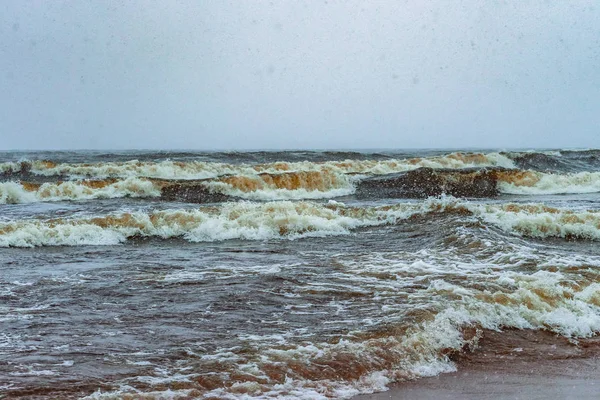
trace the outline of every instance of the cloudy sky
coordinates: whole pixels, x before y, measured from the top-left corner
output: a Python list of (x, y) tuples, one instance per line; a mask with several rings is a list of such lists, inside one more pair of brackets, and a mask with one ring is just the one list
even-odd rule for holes
[(214, 149), (478, 147), (600, 147), (600, 4), (596, 1), (482, 1), (478, 0), (286, 1), (36, 1), (8, 0), (0, 2), (0, 149), (119, 149), (144, 148)]

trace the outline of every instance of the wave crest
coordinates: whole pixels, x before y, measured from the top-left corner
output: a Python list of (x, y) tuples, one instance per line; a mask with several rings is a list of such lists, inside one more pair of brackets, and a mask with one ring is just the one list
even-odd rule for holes
[(158, 197), (161, 193), (159, 187), (148, 180), (135, 178), (129, 178), (124, 180), (109, 179), (105, 180), (77, 181), (72, 181), (52, 183), (10, 182), (0, 183), (0, 204), (14, 204), (47, 201), (80, 200), (128, 197)]
[(552, 237), (570, 239), (600, 240), (600, 211), (594, 210), (570, 210), (551, 207), (541, 204), (516, 204), (476, 206), (470, 208), (481, 216), (483, 220), (499, 227), (507, 232), (520, 234), (525, 236), (539, 238), (547, 238)]
[(125, 162), (109, 162), (72, 164), (38, 160), (4, 163), (0, 164), (0, 174), (29, 174), (45, 176), (62, 176), (103, 178), (112, 177), (116, 178), (139, 177), (166, 179), (202, 179), (213, 178), (225, 175), (253, 175), (259, 173), (276, 174), (282, 172), (325, 171), (341, 174), (383, 174), (406, 171), (422, 167), (437, 168), (465, 168), (491, 166), (514, 167), (514, 163), (507, 157), (498, 153), (453, 153), (443, 156), (424, 158), (377, 160), (355, 160), (312, 162), (278, 162), (263, 164), (232, 164), (212, 162), (192, 161), (181, 162), (171, 160), (152, 162), (133, 160)]
[(348, 207), (336, 202), (325, 204), (286, 201), (263, 203), (238, 202), (190, 210), (178, 210), (125, 213), (85, 219), (63, 219), (15, 221), (0, 224), (0, 246), (28, 247), (54, 245), (109, 245), (121, 243), (132, 237), (151, 237), (168, 238), (181, 237), (192, 242), (215, 241), (234, 239), (259, 240), (284, 238), (293, 240), (300, 238), (350, 234), (352, 230), (360, 227), (393, 224), (416, 215), (445, 214), (471, 215), (508, 233), (540, 238), (554, 237), (572, 239), (600, 240), (600, 211), (575, 211), (549, 207), (542, 204), (479, 204), (462, 201), (452, 197), (444, 197), (439, 199), (432, 198), (418, 203), (404, 203), (375, 207)]
[(339, 202), (325, 205), (307, 202), (288, 202), (252, 203), (248, 202), (226, 203), (218, 207), (206, 207), (194, 210), (173, 210), (165, 211), (124, 213), (86, 219), (54, 219), (42, 221), (17, 221), (0, 224), (0, 247), (26, 247), (60, 245), (111, 245), (121, 243), (132, 237), (158, 237), (163, 239), (181, 237), (192, 242), (215, 241), (234, 239), (259, 240), (284, 238), (290, 240), (307, 237), (319, 237), (348, 234), (354, 229), (365, 226), (374, 226), (393, 223), (424, 212), (439, 212), (461, 207), (452, 198), (446, 201), (434, 200), (417, 204), (400, 204), (389, 206), (360, 208), (343, 206)]
[(584, 172), (568, 174), (555, 174), (527, 171), (521, 171), (512, 173), (500, 174), (499, 178), (498, 187), (500, 192), (508, 194), (524, 194), (529, 195), (552, 194), (564, 194), (593, 193), (600, 192), (600, 173), (596, 172)]

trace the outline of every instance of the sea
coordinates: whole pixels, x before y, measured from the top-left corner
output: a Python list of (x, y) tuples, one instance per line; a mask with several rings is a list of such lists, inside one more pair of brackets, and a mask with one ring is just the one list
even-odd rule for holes
[(61, 151), (0, 153), (0, 399), (343, 399), (388, 389), (394, 383), (456, 371), (455, 355), (476, 349), (485, 332), (544, 331), (576, 342), (600, 333), (600, 150), (422, 150), (205, 152), (187, 151)]

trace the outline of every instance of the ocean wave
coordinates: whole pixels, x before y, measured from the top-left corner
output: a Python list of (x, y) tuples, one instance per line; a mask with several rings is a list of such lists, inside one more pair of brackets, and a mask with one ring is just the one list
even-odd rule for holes
[(497, 169), (465, 169), (461, 170), (447, 169), (438, 170), (430, 168), (420, 168), (415, 170), (397, 174), (391, 174), (373, 177), (368, 177), (358, 182), (356, 194), (358, 198), (424, 198), (435, 196), (448, 195), (458, 197), (492, 197), (497, 195)]
[(337, 197), (352, 194), (355, 190), (355, 183), (359, 177), (325, 171), (301, 171), (295, 172), (272, 174), (264, 173), (257, 175), (241, 175), (222, 177), (217, 181), (206, 182), (206, 186), (212, 191), (235, 197), (252, 200), (314, 199)]
[(513, 160), (518, 167), (524, 169), (531, 169), (539, 171), (568, 171), (572, 172), (590, 170), (594, 170), (598, 171), (600, 167), (600, 150), (594, 149), (586, 150), (563, 150), (543, 151), (503, 152), (502, 154)]
[(124, 162), (89, 163), (73, 164), (39, 160), (3, 163), (0, 164), (0, 172), (7, 174), (31, 174), (45, 176), (62, 176), (108, 178), (143, 177), (165, 179), (202, 179), (213, 178), (225, 175), (251, 175), (259, 173), (269, 173), (313, 171), (327, 171), (340, 174), (385, 174), (406, 171), (422, 167), (437, 168), (464, 168), (488, 166), (514, 167), (514, 163), (507, 157), (498, 153), (452, 153), (448, 155), (424, 158), (377, 160), (355, 160), (312, 162), (278, 162), (263, 164), (232, 164), (196, 161), (170, 161), (150, 162), (133, 160)]
[(18, 173), (22, 171), (22, 170), (23, 165), (28, 165), (29, 161), (25, 161), (23, 162), (4, 162), (0, 163), (0, 174), (9, 174)]
[(593, 193), (600, 192), (600, 173), (585, 172), (566, 174), (535, 172), (537, 171), (499, 168), (467, 169), (456, 170), (446, 169), (419, 168), (415, 170), (397, 174), (391, 174), (365, 178), (357, 182), (357, 197), (362, 198), (395, 198), (409, 197), (424, 198), (433, 196), (448, 195), (459, 197), (494, 197), (502, 193), (526, 195)]
[(600, 172), (585, 172), (566, 174), (554, 174), (528, 171), (523, 172), (517, 172), (511, 175), (507, 174), (499, 179), (498, 184), (498, 188), (501, 193), (512, 194), (538, 195), (545, 194), (567, 194), (590, 193), (600, 192)]
[(34, 183), (30, 182), (0, 182), (0, 204), (18, 204), (23, 203), (132, 197), (160, 197), (164, 200), (175, 200), (200, 203), (227, 201), (233, 197), (250, 200), (293, 200), (330, 198), (352, 194), (355, 189), (356, 176), (341, 175), (325, 171), (305, 171), (273, 174), (235, 175), (226, 176), (213, 180), (164, 180), (141, 178), (127, 178), (123, 180), (112, 178), (100, 180), (81, 180), (61, 182)]
[(25, 182), (0, 182), (0, 204), (12, 204), (38, 202), (134, 197), (160, 197), (165, 200), (175, 200), (200, 203), (227, 201), (236, 198), (250, 200), (286, 200), (323, 199), (350, 195), (356, 193), (359, 198), (419, 197), (423, 198), (444, 195), (459, 197), (493, 197), (501, 193), (508, 194), (532, 195), (600, 192), (600, 173), (585, 172), (570, 174), (553, 174), (530, 171), (499, 169), (436, 170), (428, 168), (421, 168), (404, 173), (370, 177), (342, 174), (329, 171), (311, 171), (250, 174), (246, 175), (228, 175), (213, 179), (199, 180), (172, 180), (141, 178), (90, 180), (39, 183)]
[(575, 210), (555, 208), (540, 204), (517, 204), (512, 203), (500, 205), (473, 205), (468, 208), (477, 214), (486, 222), (494, 225), (510, 233), (516, 233), (524, 236), (538, 238), (551, 238), (600, 240), (600, 210)]
[(142, 212), (124, 213), (86, 219), (63, 219), (14, 221), (0, 224), (0, 247), (24, 247), (66, 245), (70, 246), (85, 245), (112, 245), (125, 242), (130, 237), (157, 237), (165, 239), (179, 237), (192, 242), (217, 241), (233, 239), (259, 240), (283, 238), (291, 240), (308, 237), (319, 237), (350, 234), (352, 230), (360, 227), (390, 224), (423, 212), (437, 212), (457, 206), (453, 198), (447, 201), (435, 200), (418, 204), (401, 204), (390, 206), (364, 208), (348, 207), (335, 203), (325, 205), (307, 202), (288, 202), (252, 203), (248, 202), (226, 203), (218, 207), (206, 207), (194, 210), (177, 210), (159, 211), (152, 213)]
[(161, 193), (161, 186), (145, 179), (130, 178), (123, 180), (117, 180), (113, 179), (96, 181), (71, 181), (41, 184), (25, 182), (0, 182), (0, 204), (14, 204), (38, 202), (72, 200), (83, 200), (128, 197), (159, 197)]
[(179, 237), (192, 242), (217, 241), (233, 239), (255, 240), (278, 239), (293, 239), (351, 234), (352, 230), (362, 227), (393, 224), (416, 215), (456, 213), (475, 217), (486, 223), (496, 226), (508, 233), (537, 238), (553, 237), (571, 239), (600, 240), (600, 211), (589, 210), (581, 211), (553, 208), (542, 204), (481, 204), (464, 201), (451, 197), (433, 198), (417, 203), (401, 203), (393, 205), (374, 207), (348, 207), (336, 202), (325, 204), (286, 201), (262, 203), (238, 202), (190, 210), (176, 210), (124, 213), (85, 219), (61, 219), (13, 221), (0, 224), (0, 247), (24, 247), (66, 245), (115, 245), (133, 237), (156, 237), (165, 239)]

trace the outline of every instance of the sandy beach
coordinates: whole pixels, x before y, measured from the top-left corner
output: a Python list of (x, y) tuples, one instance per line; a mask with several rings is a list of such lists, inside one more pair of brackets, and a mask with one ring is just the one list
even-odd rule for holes
[(457, 372), (395, 384), (391, 386), (389, 391), (367, 395), (357, 396), (354, 400), (413, 399), (598, 399), (600, 395), (600, 357), (598, 352), (600, 340), (596, 338), (572, 342), (547, 332), (510, 330), (499, 333), (491, 331), (485, 331), (479, 347), (473, 352), (455, 356)]

